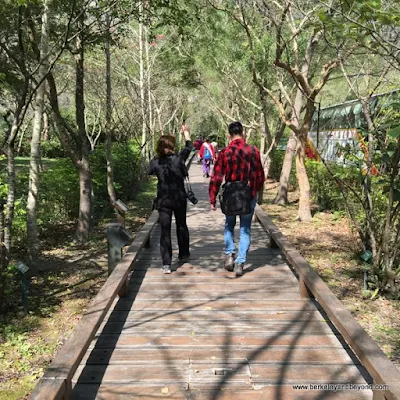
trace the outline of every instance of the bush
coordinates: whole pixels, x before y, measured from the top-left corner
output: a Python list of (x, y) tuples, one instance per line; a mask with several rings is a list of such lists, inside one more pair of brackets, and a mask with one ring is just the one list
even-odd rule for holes
[(42, 141), (41, 146), (41, 151), (42, 157), (49, 158), (55, 158), (66, 157), (66, 155), (64, 150), (59, 140), (48, 140), (46, 141)]
[[(321, 210), (345, 211), (345, 207), (342, 194), (337, 184), (323, 163), (307, 159), (306, 162), (306, 168), (310, 186), (310, 191), (313, 201), (317, 203)], [(344, 168), (337, 165), (332, 165), (331, 168), (335, 173), (340, 173), (340, 168)]]
[[(276, 150), (273, 155), (272, 158), (268, 176), (272, 179), (279, 181), (285, 155), (285, 151), (280, 150)], [(292, 167), (289, 179), (289, 186), (294, 189), (297, 188), (297, 183), (295, 163), (295, 157), (293, 157)]]
[[(140, 186), (140, 147), (135, 143), (130, 142), (126, 143), (113, 143), (113, 161), (114, 183), (118, 198), (124, 201), (132, 200), (134, 194)], [(97, 147), (91, 156), (91, 160), (93, 183), (94, 196), (95, 216), (97, 217), (110, 210), (107, 186), (106, 146), (102, 144)]]
[[(41, 174), (40, 179), (38, 214), (38, 227), (43, 231), (49, 230), (55, 224), (64, 224), (77, 220), (79, 212), (79, 177), (76, 169), (69, 158), (58, 158), (53, 160), (43, 159), (44, 170)], [(113, 147), (114, 181), (118, 197), (125, 201), (132, 199), (134, 194), (139, 189), (140, 148), (136, 143), (130, 142), (128, 143), (115, 143)], [(29, 160), (20, 157), (17, 161), (15, 214), (13, 221), (13, 245), (21, 249), (26, 245), (26, 217), (27, 191), (29, 179)], [(91, 162), (94, 199), (93, 197), (94, 218), (98, 219), (107, 215), (111, 212), (107, 188), (106, 161), (106, 151), (104, 145), (100, 145), (91, 155)], [(6, 177), (0, 176), (1, 180)]]

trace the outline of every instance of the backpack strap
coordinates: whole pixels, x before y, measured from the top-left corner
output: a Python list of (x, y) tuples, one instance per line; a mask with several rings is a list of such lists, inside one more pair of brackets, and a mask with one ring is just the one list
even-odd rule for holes
[(207, 148), (211, 155), (212, 158), (212, 154), (213, 154), (209, 144), (206, 142), (204, 144), (205, 148)]

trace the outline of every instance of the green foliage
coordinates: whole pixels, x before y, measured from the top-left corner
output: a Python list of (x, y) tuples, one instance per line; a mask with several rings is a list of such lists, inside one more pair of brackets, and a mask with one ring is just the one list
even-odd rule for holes
[[(115, 187), (118, 197), (123, 200), (128, 200), (132, 199), (135, 192), (140, 185), (139, 177), (140, 165), (140, 149), (139, 145), (132, 141), (127, 143), (114, 143), (112, 148), (113, 154), (114, 180)], [(105, 145), (98, 145), (91, 155), (91, 160), (93, 183), (95, 198), (95, 214), (98, 216), (110, 211), (108, 194), (107, 190), (106, 167), (106, 150)]]
[[(285, 151), (280, 150), (276, 150), (273, 155), (269, 171), (269, 177), (277, 181), (279, 181), (282, 168), (285, 154)], [(297, 181), (295, 171), (295, 158), (293, 157), (291, 172), (289, 179), (289, 184), (292, 189), (298, 188), (297, 187)]]
[(360, 187), (361, 183), (361, 175), (358, 169), (350, 167), (343, 167), (342, 165), (331, 163), (329, 165), (330, 173), (323, 163), (307, 159), (306, 164), (307, 172), (310, 184), (310, 189), (313, 199), (319, 206), (320, 210), (339, 211), (345, 211), (346, 207), (344, 202), (342, 193), (337, 183), (331, 173), (332, 172), (334, 176), (344, 181), (352, 187)]

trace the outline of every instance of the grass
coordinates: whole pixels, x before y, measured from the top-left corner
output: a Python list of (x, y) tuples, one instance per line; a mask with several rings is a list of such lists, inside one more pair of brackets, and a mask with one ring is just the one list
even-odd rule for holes
[(382, 297), (373, 300), (366, 298), (363, 292), (363, 271), (360, 259), (361, 246), (357, 234), (346, 217), (344, 213), (316, 212), (311, 222), (298, 222), (296, 218), (298, 209), (298, 193), (294, 191), (289, 192), (289, 205), (283, 207), (272, 203), (277, 189), (277, 184), (269, 180), (264, 195), (265, 202), (262, 207), (282, 232), (295, 246), (303, 256), (364, 328), (376, 342), (387, 356), (400, 368), (400, 302)]
[[(107, 278), (107, 243), (105, 235), (106, 227), (114, 218), (102, 220), (93, 230), (90, 242), (83, 246), (77, 246), (73, 241), (75, 228), (73, 224), (56, 227), (43, 243), (42, 265), (40, 274), (32, 279), (29, 286), (29, 312), (26, 316), (22, 311), (18, 294), (14, 311), (0, 317), (0, 400), (13, 400), (24, 399), (32, 390), (57, 351), (67, 339), (78, 322), (88, 303), (96, 294)], [(155, 194), (155, 180), (150, 180), (144, 184), (133, 200), (127, 204), (129, 209), (126, 220), (126, 229), (134, 234), (144, 224), (151, 212), (152, 200)]]

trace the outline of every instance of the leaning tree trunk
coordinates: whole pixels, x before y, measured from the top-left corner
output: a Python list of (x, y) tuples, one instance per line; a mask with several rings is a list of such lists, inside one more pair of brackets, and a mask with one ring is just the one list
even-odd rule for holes
[(265, 178), (269, 178), (269, 173), (272, 162), (273, 157), (278, 146), (279, 142), (283, 135), (286, 125), (281, 121), (280, 120), (279, 126), (274, 137), (272, 142), (269, 146), (266, 152), (262, 156), (263, 167), (265, 176)]
[[(283, 164), (280, 177), (280, 183), (277, 195), (274, 200), (274, 203), (284, 205), (288, 204), (288, 190), (289, 180), (293, 162), (293, 158), (297, 145), (297, 138), (296, 133), (292, 131), (288, 141)], [(303, 103), (303, 92), (299, 89), (297, 89), (294, 105), (292, 112), (291, 120), (295, 127), (299, 127), (300, 116)]]
[(48, 17), (49, 9), (48, 4), (48, 0), (44, 0), (44, 8), (42, 16), (41, 44), (40, 51), (40, 64), (38, 76), (38, 81), (43, 81), (37, 90), (36, 95), (35, 113), (32, 134), (30, 159), (29, 186), (27, 204), (27, 227), (28, 249), (28, 257), (31, 269), (31, 273), (35, 274), (37, 271), (37, 260), (39, 252), (39, 239), (37, 219), (37, 210), (39, 190), (39, 179), (41, 158), (40, 151), (45, 90), (45, 77), (47, 73), (48, 63), (45, 61), (48, 53), (48, 30), (49, 26)]
[(274, 200), (274, 203), (282, 205), (288, 204), (288, 192), (289, 180), (292, 167), (293, 159), (296, 149), (297, 143), (297, 139), (295, 133), (291, 132), (287, 145), (281, 172), (280, 176), (279, 187), (277, 195)]
[(296, 161), (296, 171), (299, 188), (300, 193), (299, 198), (298, 219), (301, 221), (310, 221), (312, 218), (310, 205), (310, 186), (305, 166), (305, 152), (307, 143), (307, 139), (308, 129), (303, 128), (299, 135), (297, 148)]

